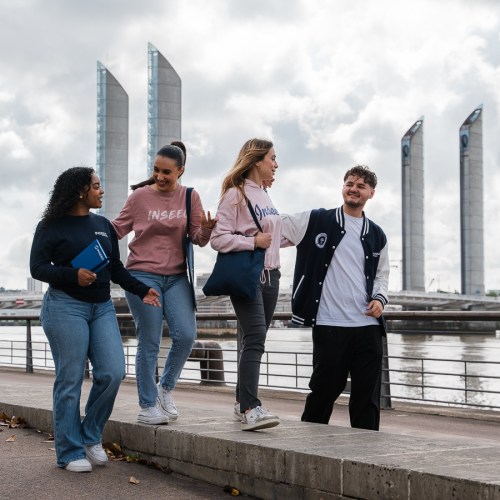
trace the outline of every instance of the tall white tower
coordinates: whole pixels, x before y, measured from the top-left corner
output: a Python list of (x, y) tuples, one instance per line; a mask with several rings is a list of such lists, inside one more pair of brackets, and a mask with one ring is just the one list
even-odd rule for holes
[(168, 61), (150, 42), (148, 48), (148, 158), (147, 175), (151, 176), (153, 169), (153, 164), (156, 153), (161, 147), (181, 138), (181, 79)]
[[(128, 151), (129, 129), (129, 97), (123, 88), (116, 79), (104, 65), (98, 61), (97, 68), (97, 171), (105, 192), (101, 213), (110, 220), (114, 219), (119, 213), (128, 195)], [(126, 237), (119, 242), (121, 260), (125, 262), (128, 251)]]
[(463, 294), (474, 295), (484, 295), (485, 291), (484, 280), (484, 248), (483, 217), (483, 152), (482, 129), (482, 104), (469, 115), (460, 128), (459, 134), (460, 144), (460, 211), (461, 233), (461, 290)]
[(425, 263), (424, 236), (424, 170), (423, 147), (423, 116), (412, 125), (403, 137), (401, 143), (402, 183), (402, 278), (402, 290), (425, 291)]

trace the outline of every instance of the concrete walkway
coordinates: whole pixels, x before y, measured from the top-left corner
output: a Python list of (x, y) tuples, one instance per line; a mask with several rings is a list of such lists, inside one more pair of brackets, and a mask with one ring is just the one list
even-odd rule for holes
[[(460, 410), (414, 405), (399, 406), (382, 412), (381, 433), (350, 428), (345, 404), (336, 405), (333, 423), (327, 426), (300, 422), (304, 394), (262, 390), (263, 404), (282, 417), (282, 424), (276, 428), (255, 432), (241, 432), (231, 416), (234, 397), (232, 388), (213, 388), (183, 384), (175, 390), (175, 400), (181, 414), (177, 422), (164, 426), (146, 426), (135, 423), (138, 410), (135, 383), (123, 382), (112, 417), (106, 428), (104, 442), (120, 443), (123, 449), (193, 480), (200, 480), (215, 486), (207, 486), (206, 497), (198, 496), (196, 488), (191, 497), (179, 495), (175, 498), (218, 498), (230, 497), (222, 491), (225, 485), (232, 485), (244, 494), (267, 499), (340, 499), (344, 498), (423, 499), (500, 499), (500, 412)], [(32, 427), (44, 431), (52, 430), (51, 404), (53, 376), (0, 370), (0, 411), (25, 418)], [(84, 476), (101, 486), (105, 498), (124, 498), (132, 495), (142, 498), (167, 498), (168, 480), (141, 482), (142, 489), (131, 490), (129, 484), (123, 486), (123, 495), (106, 494), (106, 486), (122, 464), (112, 463), (108, 467)], [(74, 475), (56, 469), (54, 459), (40, 464), (47, 478), (78, 485)], [(59, 496), (52, 494), (49, 498), (93, 498), (83, 481), (79, 495)], [(6, 441), (4, 433), (0, 433), (0, 467), (5, 472)], [(30, 474), (29, 462), (20, 460), (18, 467), (19, 475)], [(31, 498), (28, 481), (25, 489), (17, 489), (15, 497)], [(86, 381), (82, 401), (84, 405), (90, 384)], [(0, 498), (5, 498), (0, 485)]]

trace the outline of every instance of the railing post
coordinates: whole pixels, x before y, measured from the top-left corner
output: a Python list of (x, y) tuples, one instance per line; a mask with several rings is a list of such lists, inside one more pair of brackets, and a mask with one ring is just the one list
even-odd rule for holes
[(33, 373), (33, 361), (32, 344), (31, 321), (30, 319), (27, 319), (26, 344), (26, 373)]
[(382, 365), (381, 395), (380, 402), (381, 409), (392, 409), (390, 381), (389, 362), (387, 339), (387, 337), (385, 334), (382, 338), (382, 348), (383, 348)]
[(425, 399), (425, 395), (424, 382), (425, 384), (424, 377), (424, 360), (422, 357), (421, 362), (421, 398), (423, 402)]
[(468, 379), (467, 370), (467, 362), (468, 361), (464, 360), (464, 383), (465, 401), (466, 405), (468, 402), (468, 390), (467, 383)]

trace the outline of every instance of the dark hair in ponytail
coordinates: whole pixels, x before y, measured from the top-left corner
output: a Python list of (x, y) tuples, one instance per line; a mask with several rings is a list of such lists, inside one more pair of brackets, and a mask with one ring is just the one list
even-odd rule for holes
[[(172, 141), (170, 145), (164, 146), (157, 151), (156, 155), (166, 157), (175, 160), (178, 168), (184, 167), (186, 162), (187, 153), (185, 145), (182, 141)], [(130, 186), (131, 190), (135, 190), (142, 187), (154, 184), (156, 182), (152, 176), (150, 178)]]

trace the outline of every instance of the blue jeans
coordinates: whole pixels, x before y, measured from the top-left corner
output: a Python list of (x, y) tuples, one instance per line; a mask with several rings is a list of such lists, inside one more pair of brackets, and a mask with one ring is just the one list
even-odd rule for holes
[[(63, 467), (73, 460), (85, 458), (84, 445), (94, 445), (101, 442), (103, 428), (111, 414), (116, 396), (125, 373), (125, 363), (122, 342), (115, 311), (111, 300), (103, 303), (87, 303), (73, 298), (62, 291), (50, 287), (44, 296), (40, 316), (41, 322), (51, 348), (56, 374), (53, 390), (53, 411), (55, 446), (58, 466)], [(87, 358), (92, 363), (93, 382), (85, 409), (85, 416), (82, 421), (80, 414), (81, 390)]]
[(152, 307), (144, 304), (137, 296), (126, 292), (127, 301), (135, 322), (138, 344), (136, 358), (136, 376), (139, 400), (139, 404), (142, 408), (155, 406), (157, 397), (157, 389), (155, 379), (163, 328), (163, 319), (166, 318), (172, 343), (159, 383), (166, 389), (173, 389), (190, 354), (196, 337), (196, 319), (191, 287), (185, 274), (165, 276), (141, 271), (130, 270), (131, 274), (151, 288), (155, 289), (160, 295), (161, 308)]

